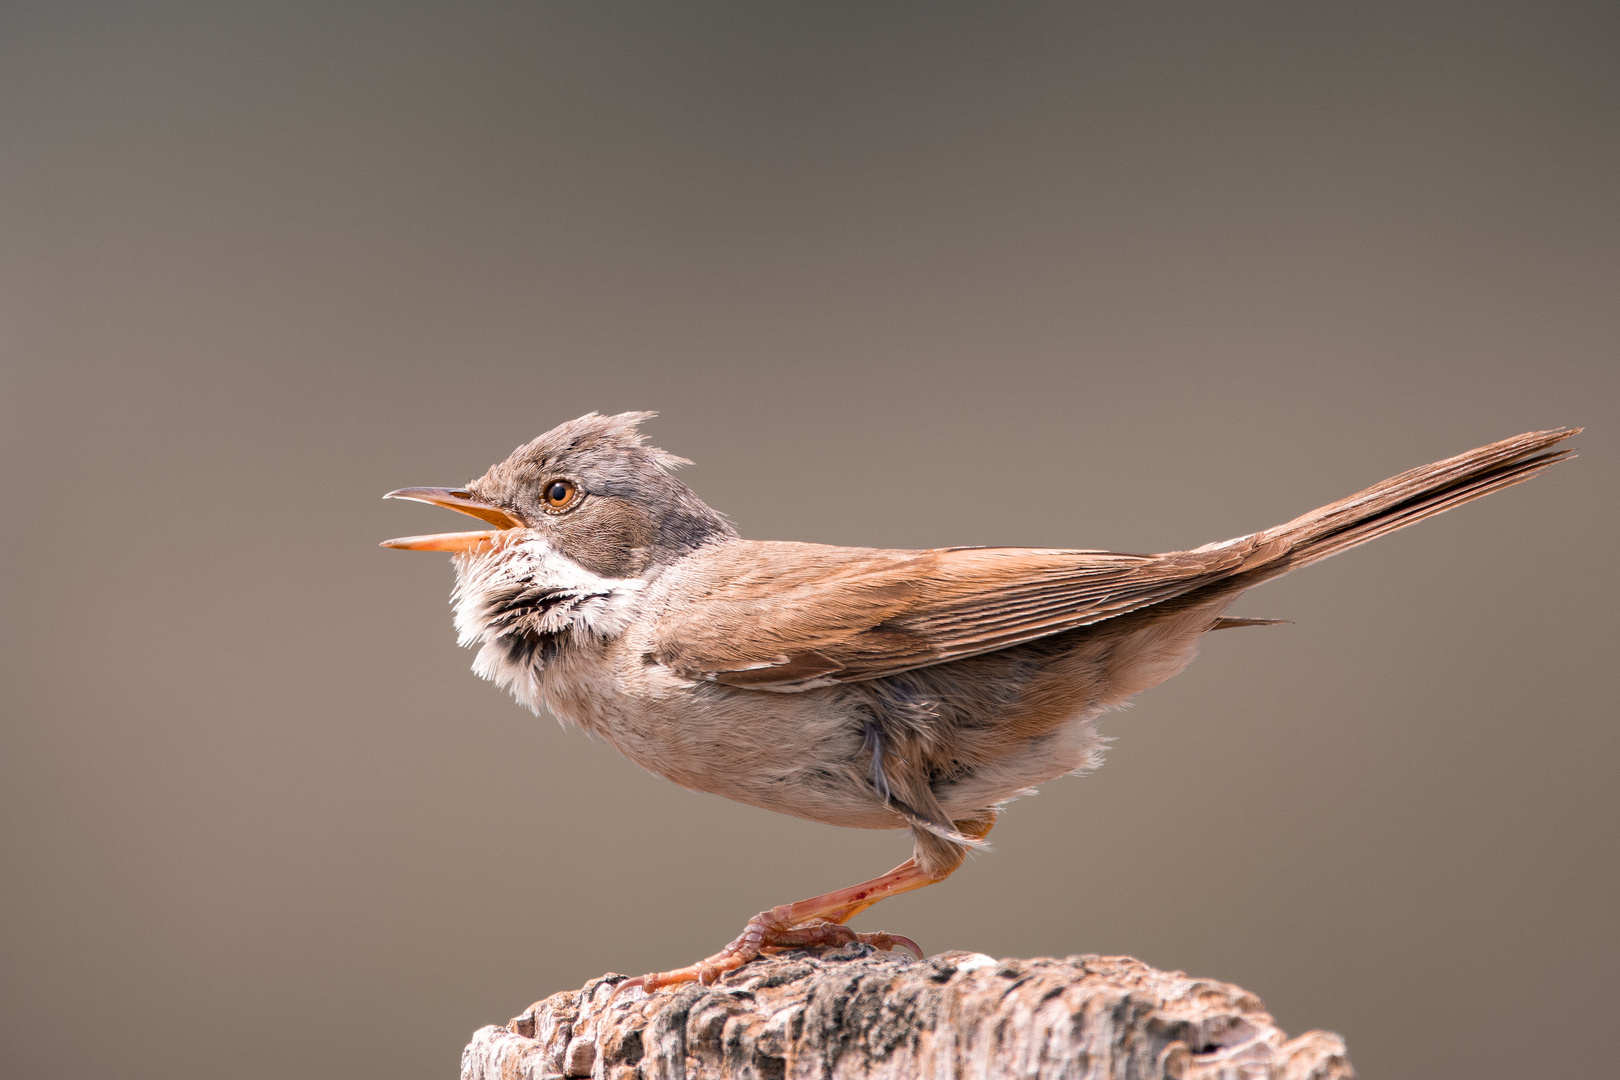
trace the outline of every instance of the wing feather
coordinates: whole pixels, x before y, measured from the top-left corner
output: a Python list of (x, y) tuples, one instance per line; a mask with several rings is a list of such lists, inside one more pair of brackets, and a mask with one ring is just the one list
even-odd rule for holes
[[(1236, 588), (1245, 588), (1523, 480), (1570, 455), (1549, 449), (1580, 430), (1558, 429), (1523, 434), (1397, 476), (1273, 529), (1191, 551), (1143, 555), (1099, 551), (1014, 548), (955, 548), (907, 551), (729, 540), (688, 555), (680, 564), (680, 604), (666, 599), (649, 657), (691, 677), (763, 689), (786, 690), (874, 678), (1008, 647), (1109, 619), (1188, 593), (1241, 573)], [(1224, 620), (1226, 626), (1255, 620)]]
[(837, 682), (865, 680), (1003, 648), (1107, 619), (1186, 592), (1232, 572), (1256, 554), (1257, 538), (1250, 537), (1196, 552), (1148, 555), (1082, 550), (1010, 548), (958, 548), (917, 551), (831, 547), (811, 544), (734, 541), (692, 555), (683, 565), (681, 594), (702, 602), (670, 606), (662, 617), (651, 657), (689, 677), (760, 689), (795, 690)]

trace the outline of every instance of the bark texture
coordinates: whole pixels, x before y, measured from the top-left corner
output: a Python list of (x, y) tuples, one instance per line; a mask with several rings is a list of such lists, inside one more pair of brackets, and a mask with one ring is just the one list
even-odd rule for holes
[(536, 1003), (506, 1026), (480, 1029), (462, 1055), (462, 1080), (733, 1078), (756, 1080), (853, 1080), (857, 1078), (1065, 1078), (1069, 1080), (1350, 1080), (1354, 1075), (1341, 1037), (1319, 1030), (1288, 1040), (1255, 996), (1233, 985), (1157, 970), (1128, 957), (1073, 956), (1065, 959), (995, 960), (981, 954), (953, 952), (920, 961), (855, 945), (814, 955), (800, 952), (754, 961), (709, 987), (684, 986), (648, 995), (636, 989), (609, 1000), (621, 976), (607, 976)]

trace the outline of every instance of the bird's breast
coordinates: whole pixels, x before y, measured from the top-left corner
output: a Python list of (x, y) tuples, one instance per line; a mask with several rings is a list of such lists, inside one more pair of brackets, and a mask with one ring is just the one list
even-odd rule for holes
[(552, 714), (611, 744), (633, 762), (688, 789), (710, 793), (782, 813), (845, 827), (896, 828), (905, 824), (874, 792), (866, 776), (862, 719), (852, 713), (836, 688), (791, 695), (768, 694), (688, 679), (660, 664), (650, 662), (628, 641), (603, 642), (598, 648), (571, 648), (560, 651), (541, 676), (543, 700)]

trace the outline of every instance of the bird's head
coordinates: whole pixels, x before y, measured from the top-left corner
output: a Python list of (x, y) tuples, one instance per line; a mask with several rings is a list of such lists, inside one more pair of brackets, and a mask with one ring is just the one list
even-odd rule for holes
[(402, 488), (383, 496), (427, 502), (479, 518), (494, 529), (385, 540), (384, 546), (412, 550), (448, 551), (466, 555), (495, 553), (517, 541), (542, 541), (548, 549), (602, 578), (638, 578), (708, 542), (737, 535), (730, 525), (670, 472), (688, 461), (645, 444), (637, 426), (654, 413), (630, 412), (609, 416), (592, 413), (557, 427), (521, 447), (477, 479), (459, 488)]
[(593, 413), (564, 424), (521, 447), (477, 479), (459, 488), (400, 488), (384, 497), (422, 501), (474, 516), (494, 528), (388, 540), (383, 547), (453, 552), (457, 581), (452, 597), (460, 643), (480, 649), (473, 671), (510, 690), (523, 703), (539, 712), (544, 696), (542, 677), (555, 650), (568, 640), (610, 637), (622, 631), (633, 617), (638, 593), (661, 569), (703, 544), (736, 537), (730, 524), (669, 473), (685, 461), (645, 444), (636, 427), (652, 413), (632, 412), (608, 417)]

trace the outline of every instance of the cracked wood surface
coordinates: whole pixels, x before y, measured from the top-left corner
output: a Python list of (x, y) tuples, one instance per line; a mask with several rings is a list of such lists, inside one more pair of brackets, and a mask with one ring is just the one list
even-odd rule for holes
[(1319, 1030), (1290, 1039), (1278, 1029), (1258, 998), (1234, 985), (1157, 970), (1128, 957), (1071, 956), (1065, 959), (995, 960), (981, 954), (954, 952), (919, 961), (857, 945), (816, 955), (800, 951), (754, 961), (709, 987), (685, 985), (649, 995), (634, 989), (609, 1000), (623, 976), (611, 975), (539, 1001), (504, 1027), (481, 1028), (462, 1054), (462, 1080), (749, 1078), (753, 1080), (854, 1080), (858, 1078), (1065, 1078), (1069, 1080), (1349, 1080), (1354, 1077), (1341, 1037)]

